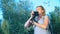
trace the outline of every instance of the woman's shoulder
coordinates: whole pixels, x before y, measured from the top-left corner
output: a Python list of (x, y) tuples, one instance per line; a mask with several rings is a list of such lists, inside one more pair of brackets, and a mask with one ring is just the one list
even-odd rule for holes
[(47, 14), (43, 17), (45, 18), (49, 18), (48, 14)]

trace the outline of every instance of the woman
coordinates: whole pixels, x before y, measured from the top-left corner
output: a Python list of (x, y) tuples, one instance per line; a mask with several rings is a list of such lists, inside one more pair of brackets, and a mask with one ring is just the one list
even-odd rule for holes
[[(45, 10), (43, 6), (37, 6), (36, 11), (38, 12), (39, 16), (36, 18), (34, 19), (37, 19), (37, 24), (34, 20), (32, 24), (34, 25), (34, 34), (51, 34), (49, 30), (48, 31), (49, 20), (48, 16), (45, 14)], [(33, 17), (34, 12), (32, 10), (31, 16), (25, 24), (24, 26), (27, 28), (28, 28), (31, 22), (31, 18)]]

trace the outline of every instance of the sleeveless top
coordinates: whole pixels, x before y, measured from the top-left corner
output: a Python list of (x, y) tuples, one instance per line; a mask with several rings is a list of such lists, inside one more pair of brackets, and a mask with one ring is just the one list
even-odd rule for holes
[[(48, 29), (44, 29), (36, 26), (35, 24), (34, 26), (34, 34), (51, 34), (49, 30)], [(47, 15), (43, 16), (42, 18), (38, 19), (38, 17), (35, 17), (35, 20), (38, 21), (39, 24), (44, 24), (44, 19)], [(48, 27), (47, 26), (47, 28), (48, 28)]]

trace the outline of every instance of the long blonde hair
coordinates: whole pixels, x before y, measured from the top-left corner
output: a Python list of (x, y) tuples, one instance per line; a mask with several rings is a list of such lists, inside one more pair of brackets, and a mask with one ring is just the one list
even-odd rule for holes
[(38, 6), (36, 7), (41, 7), (43, 11), (44, 11), (42, 15), (45, 16), (46, 12), (45, 14), (45, 10), (43, 6)]

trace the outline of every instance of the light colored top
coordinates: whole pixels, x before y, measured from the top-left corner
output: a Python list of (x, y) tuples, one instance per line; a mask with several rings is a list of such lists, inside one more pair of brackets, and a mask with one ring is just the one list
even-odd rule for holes
[[(48, 29), (44, 29), (36, 26), (34, 24), (34, 34), (51, 34), (49, 30)], [(41, 19), (38, 20), (38, 17), (35, 18), (36, 21), (37, 19), (39, 24), (44, 24), (44, 18), (48, 15), (43, 16)], [(47, 28), (48, 28), (48, 27), (47, 26)]]

